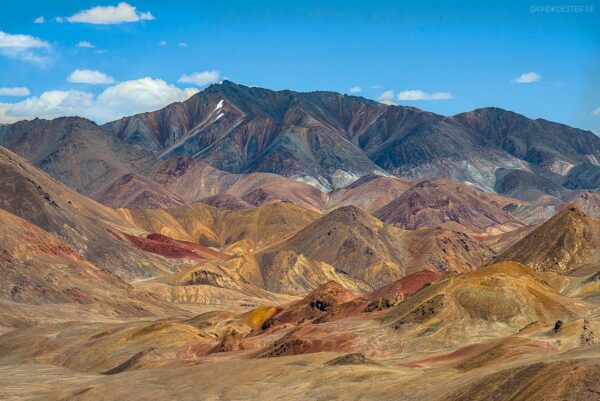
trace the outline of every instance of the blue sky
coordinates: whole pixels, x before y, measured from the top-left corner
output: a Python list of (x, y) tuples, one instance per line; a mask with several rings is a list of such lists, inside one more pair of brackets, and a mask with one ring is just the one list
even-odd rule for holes
[[(447, 115), (487, 106), (497, 106), (537, 118), (544, 118), (600, 133), (600, 5), (598, 0), (540, 3), (533, 1), (476, 2), (458, 1), (227, 1), (133, 1), (51, 1), (22, 1), (3, 4), (0, 16), (0, 123), (38, 116), (48, 118), (65, 114), (78, 114), (103, 122), (128, 114), (159, 108), (171, 102), (184, 99), (210, 82), (227, 78), (235, 82), (274, 89), (351, 91), (366, 98), (413, 106)], [(556, 5), (582, 6), (576, 8), (548, 8)]]

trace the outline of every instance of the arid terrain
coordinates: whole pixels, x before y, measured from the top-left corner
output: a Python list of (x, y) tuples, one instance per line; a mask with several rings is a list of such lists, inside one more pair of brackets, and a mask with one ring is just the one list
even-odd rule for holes
[(161, 110), (127, 117), (102, 125), (77, 117), (24, 121), (0, 126), (0, 400), (494, 400), (600, 400), (600, 138), (589, 132), (495, 108), (482, 109), (447, 117), (409, 107), (391, 105), (331, 92), (272, 91), (225, 81)]

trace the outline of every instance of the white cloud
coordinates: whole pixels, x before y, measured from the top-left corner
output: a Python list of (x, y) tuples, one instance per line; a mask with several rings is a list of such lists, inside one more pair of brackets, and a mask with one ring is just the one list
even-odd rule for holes
[(600, 115), (600, 107), (599, 107), (593, 111), (592, 114), (595, 115)]
[(121, 2), (116, 6), (98, 6), (85, 10), (80, 11), (67, 18), (67, 22), (76, 23), (103, 24), (116, 24), (128, 22), (134, 22), (146, 20), (155, 20), (154, 16), (149, 11), (145, 12), (138, 12), (135, 7), (125, 2)]
[(358, 86), (355, 86), (351, 88), (347, 91), (352, 94), (353, 94), (362, 92), (362, 88)]
[(398, 100), (405, 101), (431, 100), (445, 100), (452, 99), (453, 95), (449, 92), (442, 92), (428, 93), (421, 90), (406, 90), (398, 93), (397, 98)]
[(81, 91), (65, 91), (56, 90), (44, 92), (38, 97), (34, 96), (17, 103), (10, 105), (5, 114), (10, 117), (15, 118), (19, 117), (24, 118), (31, 118), (35, 117), (44, 118), (52, 118), (60, 116), (72, 116), (87, 108), (92, 108), (93, 102), (93, 94)]
[(536, 82), (540, 80), (541, 79), (540, 75), (534, 72), (527, 72), (529, 73), (524, 73), (522, 74), (518, 77), (512, 80), (513, 83), (522, 84), (524, 84)]
[(10, 34), (0, 31), (0, 48), (45, 48), (50, 47), (48, 43), (42, 40), (37, 38), (30, 35), (18, 34)]
[(177, 44), (179, 45), (177, 46), (182, 47), (187, 47), (187, 43), (183, 42), (181, 42)]
[(394, 101), (393, 100), (394, 96), (394, 92), (391, 90), (389, 90), (384, 92), (379, 96), (378, 101), (381, 103), (389, 105), (395, 105)]
[(89, 84), (96, 85), (110, 84), (116, 82), (113, 78), (97, 70), (84, 70), (76, 69), (67, 77), (67, 81), (71, 83)]
[(76, 90), (43, 92), (40, 96), (33, 96), (20, 102), (0, 104), (0, 123), (10, 123), (21, 119), (44, 118), (54, 118), (62, 116), (79, 116), (88, 118), (100, 123), (115, 120), (122, 117), (135, 114), (159, 109), (171, 103), (185, 100), (199, 91), (195, 88), (189, 88), (181, 89), (162, 80), (146, 77), (134, 80), (125, 81), (107, 88), (97, 96), (89, 92)]
[(128, 115), (159, 109), (171, 103), (185, 100), (199, 91), (195, 88), (189, 88), (181, 89), (162, 80), (146, 77), (140, 79), (123, 82), (108, 88), (97, 97), (97, 103), (100, 108), (111, 112), (115, 114)]
[(80, 48), (95, 48), (94, 44), (93, 46), (89, 41), (80, 41), (76, 46)]
[(55, 21), (58, 23), (63, 23), (64, 21), (63, 17), (55, 17)]
[(10, 104), (4, 103), (0, 103), (0, 124), (8, 124), (16, 122), (20, 120), (20, 118), (8, 115), (7, 114), (7, 113), (10, 109), (12, 105)]
[(378, 84), (373, 84), (375, 85), (372, 85), (368, 88), (373, 89), (381, 89), (382, 87), (382, 86)]
[(30, 92), (28, 88), (24, 87), (0, 87), (0, 96), (29, 96)]
[(212, 70), (210, 71), (196, 72), (189, 74), (184, 74), (179, 78), (178, 82), (183, 83), (194, 84), (198, 86), (203, 86), (214, 83), (218, 82), (220, 79), (220, 72), (216, 70)]
[(159, 46), (163, 46), (167, 45), (167, 41), (163, 40), (161, 40), (158, 44)]
[(41, 16), (39, 17), (37, 17), (34, 21), (34, 23), (38, 24), (42, 24), (46, 22), (45, 17)]
[(0, 54), (9, 57), (27, 61), (42, 62), (51, 50), (51, 46), (48, 42), (30, 35), (22, 34), (10, 34), (0, 30)]

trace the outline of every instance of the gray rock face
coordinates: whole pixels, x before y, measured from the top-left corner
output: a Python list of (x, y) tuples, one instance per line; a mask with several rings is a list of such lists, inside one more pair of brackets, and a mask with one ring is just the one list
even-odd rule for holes
[[(110, 194), (123, 196), (122, 181), (135, 190), (135, 205), (180, 205), (181, 199), (152, 180), (153, 170), (166, 161), (181, 156), (200, 161), (225, 172), (241, 174), (259, 172), (274, 173), (306, 182), (324, 190), (342, 187), (365, 175), (378, 171), (410, 179), (442, 177), (470, 183), (482, 189), (529, 200), (542, 196), (564, 198), (574, 190), (599, 188), (600, 139), (592, 133), (543, 120), (533, 120), (515, 113), (495, 108), (486, 108), (447, 117), (405, 106), (387, 106), (367, 99), (330, 92), (313, 92), (273, 91), (225, 82), (212, 85), (184, 102), (172, 104), (160, 110), (123, 118), (100, 127), (87, 120), (76, 118), (22, 122), (0, 127), (0, 144), (22, 155), (39, 167), (81, 192), (99, 199)], [(119, 201), (109, 204), (119, 207)]]
[[(136, 146), (142, 146), (162, 158), (181, 155), (197, 158), (225, 171), (237, 173), (256, 172), (271, 172), (294, 177), (324, 188), (342, 186), (372, 171), (383, 170), (401, 177), (414, 179), (438, 176), (469, 182), (489, 191), (507, 186), (496, 181), (498, 168), (523, 171), (536, 177), (533, 181), (550, 181), (560, 189), (567, 180), (571, 189), (596, 188), (596, 177), (583, 179), (579, 168), (577, 176), (566, 178), (569, 171), (579, 165), (597, 166), (600, 159), (600, 139), (591, 133), (544, 120), (532, 120), (515, 113), (495, 108), (488, 108), (446, 117), (409, 107), (383, 105), (366, 99), (329, 92), (302, 93), (251, 88), (226, 81), (218, 85), (213, 85), (185, 102), (173, 104), (162, 110), (123, 119), (103, 126), (117, 137)], [(520, 196), (514, 183), (506, 191), (514, 196)]]

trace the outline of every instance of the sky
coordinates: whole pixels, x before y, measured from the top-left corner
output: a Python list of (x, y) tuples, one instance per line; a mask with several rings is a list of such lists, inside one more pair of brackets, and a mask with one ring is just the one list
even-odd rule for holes
[(175, 101), (182, 101), (208, 85), (227, 79), (241, 84), (299, 91), (330, 90), (359, 96), (391, 104), (408, 105), (447, 115), (495, 105), (534, 118), (541, 118), (600, 133), (600, 0), (568, 1), (434, 1), (367, 0), (293, 1), (137, 1), (22, 1), (2, 3), (0, 15), (0, 124), (24, 119), (79, 115), (102, 123), (139, 112), (155, 110)]

